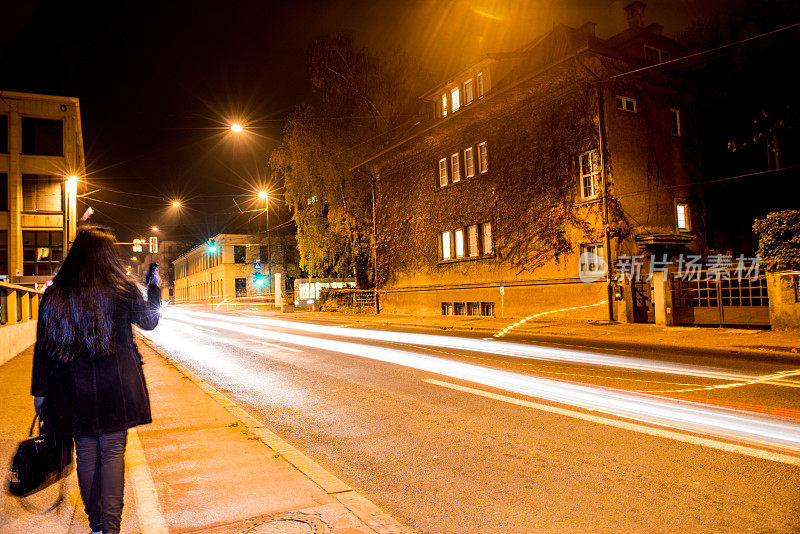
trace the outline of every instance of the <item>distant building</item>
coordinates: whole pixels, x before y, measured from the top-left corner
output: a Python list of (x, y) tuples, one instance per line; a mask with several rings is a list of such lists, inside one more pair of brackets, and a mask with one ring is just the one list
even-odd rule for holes
[(84, 176), (85, 164), (79, 102), (78, 98), (0, 91), (0, 276), (20, 284), (40, 283), (50, 279), (75, 235), (76, 221), (76, 201), (78, 182), (70, 176), (78, 178)]
[(174, 298), (176, 302), (217, 302), (230, 298), (265, 295), (273, 293), (268, 275), (270, 271), (281, 274), (285, 290), (293, 287), (294, 279), (300, 275), (297, 263), (297, 250), (294, 236), (272, 234), (269, 248), (264, 236), (248, 234), (219, 234), (179, 257), (173, 262), (174, 272)]
[[(515, 51), (494, 55), (454, 75), (424, 95), (428, 119), (415, 127), (405, 138), (352, 169), (372, 176), (376, 186), (377, 260), (382, 313), (519, 316), (578, 307), (569, 317), (608, 318), (608, 307), (596, 304), (607, 299), (605, 263), (613, 264), (621, 254), (642, 254), (646, 259), (704, 249), (702, 200), (690, 186), (697, 179), (698, 157), (693, 107), (695, 88), (665, 68), (644, 69), (635, 75), (624, 74), (682, 55), (680, 44), (662, 35), (660, 24), (643, 25), (643, 2), (627, 5), (628, 29), (606, 40), (596, 36), (593, 22), (575, 29), (562, 25)], [(647, 320), (653, 313), (649, 285), (629, 288), (628, 304)]]

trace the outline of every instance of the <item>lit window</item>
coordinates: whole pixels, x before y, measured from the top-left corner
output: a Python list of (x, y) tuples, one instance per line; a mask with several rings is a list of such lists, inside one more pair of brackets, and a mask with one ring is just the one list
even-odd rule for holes
[(464, 258), (464, 234), (463, 229), (460, 228), (455, 230), (454, 236), (455, 238), (455, 252), (456, 258)]
[(637, 111), (637, 103), (635, 99), (628, 97), (618, 95), (616, 98), (616, 105), (618, 110), (631, 112), (636, 113)]
[(479, 255), (478, 242), (478, 225), (470, 225), (468, 228), (468, 253), (470, 257), (475, 257)]
[(440, 187), (444, 187), (448, 184), (447, 169), (447, 158), (443, 158), (439, 160), (439, 179)]
[(478, 98), (482, 98), (484, 95), (484, 80), (483, 73), (481, 72), (477, 74), (477, 80)]
[(458, 87), (451, 89), (451, 103), (452, 111), (455, 112), (460, 108), (460, 96)]
[(483, 142), (478, 145), (479, 151), (479, 171), (481, 174), (488, 172), (488, 160), (487, 143)]
[(481, 225), (482, 229), (482, 236), (483, 254), (488, 255), (493, 253), (492, 238), (492, 226), (491, 222), (486, 222)]
[(679, 137), (682, 135), (681, 128), (680, 113), (678, 109), (671, 109), (670, 112), (671, 123), (671, 127), (672, 135)]
[(605, 269), (603, 257), (603, 248), (602, 244), (596, 243), (591, 244), (583, 244), (580, 246), (581, 256), (581, 260), (580, 269), (582, 273), (600, 273), (605, 272)]
[(677, 226), (678, 230), (683, 231), (690, 231), (689, 206), (687, 203), (681, 202), (676, 203), (676, 210)]
[(447, 260), (451, 259), (451, 235), (449, 231), (445, 231), (441, 233), (441, 241), (442, 259)]
[(474, 98), (473, 93), (473, 80), (470, 78), (464, 82), (464, 105), (468, 105), (472, 102)]
[(459, 156), (459, 154), (457, 153), (451, 155), (451, 164), (452, 178), (452, 182), (460, 182), (461, 178)]
[(596, 188), (596, 184), (599, 174), (599, 160), (597, 150), (591, 150), (580, 155), (579, 161), (580, 183), (581, 195), (582, 199), (590, 199), (596, 197), (597, 193)]
[(448, 112), (447, 100), (447, 96), (446, 93), (442, 95), (442, 117), (446, 117)]
[(473, 149), (474, 148), (470, 147), (464, 150), (465, 172), (465, 177), (469, 178), (470, 177), (474, 176), (475, 172), (474, 165)]

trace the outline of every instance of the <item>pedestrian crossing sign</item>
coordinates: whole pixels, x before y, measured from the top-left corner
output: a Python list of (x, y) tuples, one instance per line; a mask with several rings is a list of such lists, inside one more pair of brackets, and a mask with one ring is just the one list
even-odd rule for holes
[(260, 261), (256, 261), (254, 264), (254, 269), (259, 270), (261, 269), (261, 263)]

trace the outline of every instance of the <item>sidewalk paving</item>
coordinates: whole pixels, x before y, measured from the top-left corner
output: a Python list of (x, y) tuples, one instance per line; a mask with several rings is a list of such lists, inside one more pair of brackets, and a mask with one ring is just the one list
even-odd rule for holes
[[(637, 346), (643, 349), (661, 350), (668, 348), (685, 351), (724, 354), (736, 353), (749, 357), (777, 356), (794, 359), (800, 357), (800, 332), (741, 328), (662, 326), (653, 324), (594, 321), (582, 319), (571, 319), (568, 312), (520, 322), (524, 318), (518, 317), (498, 318), (494, 317), (352, 314), (337, 312), (297, 311), (291, 314), (283, 314), (278, 311), (259, 310), (260, 313), (271, 317), (343, 323), (359, 327), (380, 326), (400, 328), (415, 328), (459, 332), (470, 332), (489, 338), (505, 341), (541, 341), (590, 346), (623, 347)], [(503, 336), (497, 338), (493, 336), (511, 326)]]
[[(130, 431), (126, 458), (126, 491), (122, 533), (201, 532), (220, 534), (256, 531), (263, 533), (397, 534), (410, 532), (348, 486), (278, 437), (216, 390), (164, 358), (146, 343), (140, 343), (150, 392), (154, 423)], [(0, 476), (6, 479), (11, 457), (18, 441), (24, 439), (33, 416), (32, 398), (28, 395), (32, 349), (28, 349), (0, 367), (0, 381), (4, 386), (0, 391)], [(78, 493), (75, 473), (66, 480), (67, 501), (48, 516), (35, 516), (25, 511), (14, 498), (5, 494), (0, 516), (0, 531), (11, 534), (19, 532), (88, 533), (89, 527)], [(48, 488), (42, 498), (55, 496), (56, 488)]]

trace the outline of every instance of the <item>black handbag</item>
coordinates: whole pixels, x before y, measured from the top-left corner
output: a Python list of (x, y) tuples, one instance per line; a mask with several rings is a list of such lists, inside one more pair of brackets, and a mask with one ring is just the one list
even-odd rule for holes
[[(8, 493), (18, 497), (26, 497), (41, 490), (66, 477), (72, 471), (73, 443), (71, 437), (62, 437), (50, 429), (44, 428), (40, 417), (36, 414), (30, 428), (29, 438), (19, 443), (17, 450), (13, 457), (8, 480)], [(34, 436), (34, 428), (38, 429), (38, 435)]]

